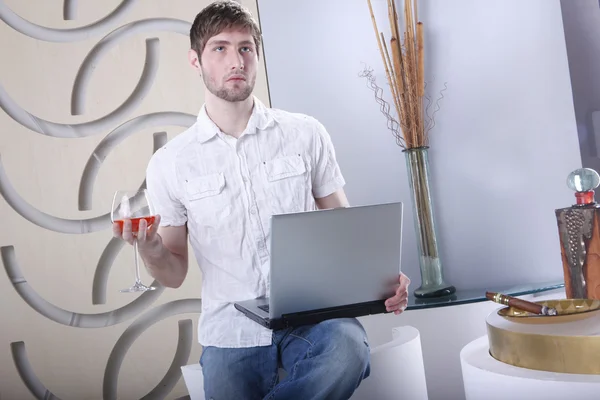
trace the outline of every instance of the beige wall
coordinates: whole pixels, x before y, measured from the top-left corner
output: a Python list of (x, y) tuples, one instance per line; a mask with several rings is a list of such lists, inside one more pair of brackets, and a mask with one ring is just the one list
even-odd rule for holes
[[(176, 398), (187, 395), (178, 366), (197, 362), (201, 349), (196, 339), (201, 277), (193, 257), (189, 277), (179, 290), (168, 289), (146, 294), (121, 294), (118, 290), (134, 282), (132, 248), (111, 244), (110, 223), (106, 216), (99, 220), (93, 220), (108, 213), (114, 190), (139, 188), (154, 144), (161, 145), (193, 122), (203, 100), (203, 84), (187, 63), (188, 37), (186, 33), (193, 18), (209, 0), (108, 0), (98, 1), (56, 0), (1, 0), (0, 5), (0, 166), (2, 272), (0, 279), (0, 399), (43, 398), (45, 388), (61, 399), (139, 399), (159, 385), (158, 398)], [(255, 94), (268, 105), (266, 78), (262, 63)], [(255, 0), (246, 0), (242, 3), (256, 12)], [(106, 18), (118, 7), (124, 7), (105, 22), (93, 24)], [(102, 254), (115, 257), (114, 262), (102, 262)], [(102, 43), (101, 39), (118, 28), (122, 29)], [(84, 59), (98, 45), (98, 56)], [(73, 87), (79, 70), (83, 73), (81, 82)], [(142, 281), (150, 284), (151, 278), (143, 271)], [(63, 15), (64, 2), (72, 15)], [(133, 100), (125, 101), (139, 85)], [(113, 130), (130, 120), (135, 120), (110, 134)], [(159, 19), (131, 25), (138, 20)], [(89, 159), (91, 169), (83, 173)], [(147, 58), (145, 77), (140, 81)], [(156, 113), (164, 113), (142, 118), (137, 117)]]

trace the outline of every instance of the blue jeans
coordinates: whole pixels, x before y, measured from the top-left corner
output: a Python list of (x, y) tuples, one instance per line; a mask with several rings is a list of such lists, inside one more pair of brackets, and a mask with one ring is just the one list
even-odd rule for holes
[[(357, 319), (329, 319), (316, 325), (310, 325), (273, 332), (273, 345), (248, 348), (227, 348), (205, 347), (200, 358), (204, 377), (205, 396), (207, 400), (301, 399), (305, 400), (330, 399), (349, 399), (362, 380), (370, 375), (370, 351), (365, 331)], [(279, 365), (287, 372), (287, 376), (279, 383)]]

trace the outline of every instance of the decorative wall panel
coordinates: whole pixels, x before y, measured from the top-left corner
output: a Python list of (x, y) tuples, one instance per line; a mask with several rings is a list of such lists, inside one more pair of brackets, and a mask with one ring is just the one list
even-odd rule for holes
[[(201, 302), (201, 275), (190, 250), (190, 273), (180, 289), (162, 289), (141, 294), (123, 294), (118, 291), (134, 282), (133, 248), (111, 238), (109, 211), (114, 190), (143, 188), (145, 169), (151, 153), (194, 122), (205, 93), (203, 83), (187, 62), (190, 22), (209, 0), (114, 0), (92, 1), (62, 0), (0, 0), (0, 205), (3, 224), (0, 233), (1, 274), (0, 279), (0, 399), (176, 399), (187, 395), (179, 366), (198, 362), (201, 351), (195, 330)], [(266, 76), (261, 63), (255, 94), (268, 105)], [(256, 2), (247, 0), (244, 4), (256, 15)], [(151, 277), (142, 270), (142, 281), (151, 284)]]

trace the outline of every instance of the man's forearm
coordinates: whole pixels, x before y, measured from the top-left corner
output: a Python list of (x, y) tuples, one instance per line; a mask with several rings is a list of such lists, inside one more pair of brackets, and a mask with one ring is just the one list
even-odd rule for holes
[(187, 257), (173, 253), (161, 243), (158, 248), (146, 251), (140, 250), (140, 255), (144, 262), (147, 269), (153, 278), (157, 280), (163, 286), (174, 288), (178, 288), (183, 282), (187, 273)]

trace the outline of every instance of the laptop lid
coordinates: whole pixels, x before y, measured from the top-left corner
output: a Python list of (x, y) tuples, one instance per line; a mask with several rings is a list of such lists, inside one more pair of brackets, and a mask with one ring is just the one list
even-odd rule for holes
[(284, 314), (382, 300), (393, 295), (400, 271), (402, 215), (402, 203), (395, 203), (361, 206), (276, 215), (271, 217), (271, 250), (269, 308), (270, 318), (277, 318)]

